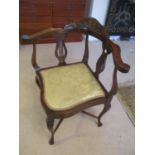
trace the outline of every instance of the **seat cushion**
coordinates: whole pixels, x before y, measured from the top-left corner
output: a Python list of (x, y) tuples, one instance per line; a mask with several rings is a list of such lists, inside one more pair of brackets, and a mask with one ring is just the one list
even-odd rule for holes
[(105, 96), (104, 92), (99, 84), (92, 74), (91, 72), (85, 64), (81, 63), (76, 63), (78, 64), (72, 64), (64, 66), (51, 68), (42, 70), (40, 72), (41, 77), (42, 77), (44, 93), (44, 98), (45, 102), (50, 109), (59, 111), (62, 110), (67, 110), (72, 108), (87, 101), (101, 97)]

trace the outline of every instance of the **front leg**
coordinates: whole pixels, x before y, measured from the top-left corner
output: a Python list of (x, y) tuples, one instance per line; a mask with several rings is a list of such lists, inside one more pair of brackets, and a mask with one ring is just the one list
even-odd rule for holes
[(112, 97), (108, 98), (110, 99), (106, 99), (108, 100), (106, 101), (103, 109), (99, 115), (97, 119), (98, 119), (98, 125), (99, 127), (102, 126), (101, 118), (103, 115), (104, 114), (111, 108), (111, 103)]
[(51, 132), (52, 136), (51, 134), (51, 138), (49, 142), (51, 145), (54, 144), (54, 119), (53, 115), (49, 115), (46, 120), (47, 126), (47, 127)]

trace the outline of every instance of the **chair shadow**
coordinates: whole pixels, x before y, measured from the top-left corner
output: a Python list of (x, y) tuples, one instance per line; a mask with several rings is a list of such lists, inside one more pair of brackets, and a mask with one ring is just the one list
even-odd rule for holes
[[(64, 138), (60, 139), (58, 140), (60, 141), (55, 141), (55, 144), (61, 144), (69, 140), (74, 139), (81, 137), (91, 136), (89, 135), (91, 134), (85, 133), (78, 133), (78, 132), (81, 127), (81, 126), (83, 119), (86, 119), (94, 123), (94, 126), (95, 124), (97, 128), (98, 128), (96, 119), (90, 116), (86, 115), (85, 114), (80, 112), (78, 115), (80, 116), (80, 118), (76, 126), (76, 128), (73, 134)], [(89, 112), (94, 113), (95, 113), (95, 110), (91, 109), (89, 109)]]

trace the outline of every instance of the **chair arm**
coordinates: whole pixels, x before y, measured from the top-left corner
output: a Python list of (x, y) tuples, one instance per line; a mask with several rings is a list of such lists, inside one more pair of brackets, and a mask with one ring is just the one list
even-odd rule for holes
[(53, 35), (56, 35), (60, 33), (61, 32), (63, 32), (63, 29), (61, 28), (50, 28), (43, 30), (39, 32), (35, 33), (31, 35), (23, 35), (22, 34), (21, 39), (25, 41), (30, 41), (37, 40), (41, 38), (46, 37)]
[(116, 69), (123, 73), (127, 73), (129, 71), (130, 67), (128, 64), (124, 63), (121, 57), (121, 50), (119, 46), (111, 41), (110, 41), (112, 56), (113, 54), (113, 58)]

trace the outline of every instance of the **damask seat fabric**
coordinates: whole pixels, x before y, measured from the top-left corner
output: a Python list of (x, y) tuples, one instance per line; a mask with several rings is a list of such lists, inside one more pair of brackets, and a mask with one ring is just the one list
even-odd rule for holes
[(63, 110), (67, 110), (72, 108), (85, 102), (94, 99), (105, 96), (104, 92), (98, 82), (94, 77), (91, 72), (85, 64), (81, 63), (76, 63), (78, 64), (72, 64), (64, 66), (45, 69), (46, 70), (41, 70), (40, 73), (42, 79), (44, 92), (44, 98), (45, 102), (50, 109), (59, 111)]

